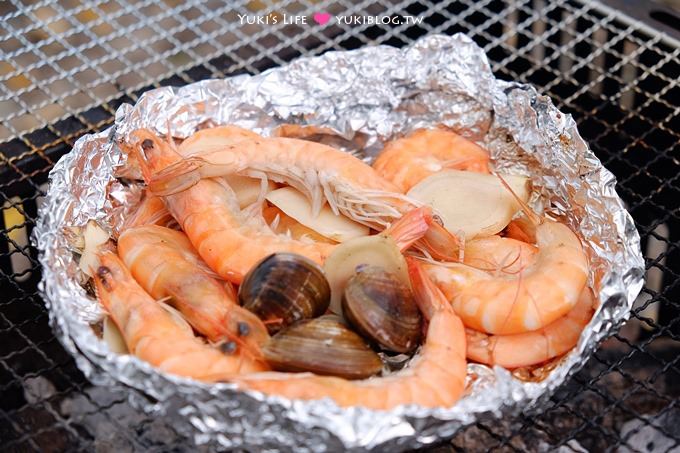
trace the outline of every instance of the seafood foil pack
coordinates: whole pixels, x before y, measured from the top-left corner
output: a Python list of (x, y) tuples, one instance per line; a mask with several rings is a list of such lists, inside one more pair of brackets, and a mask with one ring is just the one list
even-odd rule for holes
[[(197, 443), (229, 448), (263, 447), (314, 451), (381, 448), (402, 449), (423, 446), (450, 436), (473, 421), (540, 409), (553, 391), (584, 364), (593, 350), (625, 320), (643, 282), (644, 268), (638, 233), (615, 189), (615, 178), (597, 159), (580, 136), (571, 116), (563, 113), (531, 86), (495, 79), (483, 50), (463, 34), (452, 36), (430, 35), (403, 49), (380, 46), (299, 59), (288, 65), (253, 76), (244, 75), (222, 80), (208, 80), (178, 88), (163, 87), (145, 93), (135, 105), (121, 105), (112, 128), (80, 138), (72, 150), (57, 163), (50, 175), (50, 186), (33, 238), (39, 250), (44, 273), (41, 288), (55, 333), (89, 380), (98, 385), (117, 386), (129, 392), (132, 403), (143, 410), (157, 414)], [(306, 125), (307, 138), (329, 144), (370, 162), (388, 140), (420, 127), (443, 125), (488, 148), (496, 169), (531, 177), (534, 189), (532, 207), (562, 219), (581, 237), (591, 260), (590, 281), (600, 304), (575, 348), (552, 366), (543, 380), (522, 380), (503, 368), (468, 364), (468, 390), (454, 407), (429, 409), (402, 405), (391, 411), (374, 411), (358, 407), (343, 410), (330, 400), (293, 401), (237, 389), (230, 383), (206, 384), (162, 373), (133, 356), (113, 354), (92, 327), (103, 318), (101, 306), (83, 286), (85, 280), (72, 249), (73, 234), (92, 219), (111, 231), (139, 197), (139, 191), (114, 176), (127, 159), (117, 144), (141, 126), (182, 139), (203, 126), (235, 124), (267, 136), (282, 124)]]

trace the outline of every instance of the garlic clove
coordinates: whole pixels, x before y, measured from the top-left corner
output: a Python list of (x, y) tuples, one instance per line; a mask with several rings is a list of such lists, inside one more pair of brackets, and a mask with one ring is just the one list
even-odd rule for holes
[(375, 235), (352, 239), (336, 246), (326, 260), (324, 264), (324, 271), (330, 285), (331, 296), (330, 309), (334, 314), (342, 315), (341, 299), (347, 283), (356, 272), (358, 267), (371, 265), (380, 267), (393, 274), (410, 289), (410, 285), (406, 262), (397, 245), (393, 239), (382, 235)]
[(109, 239), (109, 234), (94, 221), (90, 220), (87, 224), (83, 233), (84, 247), (79, 262), (79, 267), (88, 276), (92, 277), (92, 271), (97, 268), (98, 265), (97, 252), (100, 246), (106, 243)]

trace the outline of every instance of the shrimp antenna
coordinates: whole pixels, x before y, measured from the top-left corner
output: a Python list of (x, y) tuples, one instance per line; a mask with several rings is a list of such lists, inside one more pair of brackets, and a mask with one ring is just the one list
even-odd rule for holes
[(431, 319), (439, 308), (444, 307), (450, 308), (449, 302), (441, 291), (429, 277), (416, 258), (409, 256), (405, 257), (407, 264), (408, 272), (415, 298), (417, 305), (427, 320)]
[(437, 217), (435, 216), (431, 226), (420, 241), (420, 243), (427, 252), (434, 258), (440, 261), (462, 262), (464, 253), (464, 237), (461, 238), (451, 233), (442, 225), (436, 221)]
[(155, 141), (155, 136), (149, 131), (145, 129), (140, 129), (133, 132), (134, 137), (138, 139), (131, 147), (133, 155), (135, 156), (137, 160), (145, 180), (149, 181), (152, 176), (152, 172), (148, 164), (148, 160), (143, 150), (143, 143), (147, 140)]
[(488, 265), (488, 267), (479, 267), (471, 262), (466, 264), (484, 271), (490, 272), (493, 271), (500, 273), (504, 273), (510, 275), (517, 274), (523, 270), (523, 268), (521, 268), (517, 271), (512, 272), (507, 270), (511, 267), (521, 259), (521, 253), (519, 250), (515, 256), (511, 261), (507, 262), (508, 258), (510, 258), (511, 254), (506, 255), (502, 262), (499, 263), (495, 261), (488, 260), (481, 258), (474, 258), (470, 261), (483, 264)]
[(181, 155), (178, 150), (173, 138), (173, 136), (171, 130), (171, 121), (169, 117), (166, 121), (166, 125), (167, 131), (166, 140), (165, 140), (171, 150), (177, 155), (181, 157)]
[(519, 198), (515, 192), (500, 174), (496, 173), (495, 174), (500, 180), (504, 187), (510, 192), (513, 197), (518, 203), (524, 213), (527, 217), (534, 225), (538, 225), (543, 222), (542, 218), (537, 215), (521, 198)]

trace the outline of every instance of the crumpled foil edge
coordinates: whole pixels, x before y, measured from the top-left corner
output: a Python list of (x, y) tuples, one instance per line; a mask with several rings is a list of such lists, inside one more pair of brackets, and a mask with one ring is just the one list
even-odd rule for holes
[[(198, 443), (230, 448), (259, 446), (313, 451), (416, 448), (454, 435), (457, 430), (477, 420), (540, 409), (555, 389), (583, 365), (598, 344), (623, 322), (643, 284), (644, 266), (638, 234), (615, 189), (615, 177), (605, 169), (580, 137), (572, 117), (558, 111), (549, 99), (528, 85), (498, 80), (493, 76), (484, 52), (464, 35), (426, 37), (403, 49), (380, 46), (345, 52), (329, 52), (320, 57), (302, 59), (256, 76), (243, 75), (224, 80), (209, 80), (178, 88), (161, 88), (145, 93), (135, 106), (120, 106), (114, 128), (81, 137), (50, 173), (50, 186), (33, 235), (44, 271), (40, 287), (56, 336), (74, 357), (79, 368), (94, 384), (127, 387), (137, 408), (164, 415), (175, 428)], [(329, 129), (349, 144), (347, 150), (370, 160), (384, 140), (416, 128), (444, 124), (489, 148), (497, 168), (531, 176), (540, 195), (535, 205), (565, 219), (585, 241), (592, 263), (591, 283), (597, 288), (600, 306), (576, 346), (542, 382), (531, 383), (519, 381), (503, 368), (470, 365), (486, 374), (479, 384), (452, 408), (398, 407), (391, 411), (374, 411), (362, 408), (341, 409), (331, 401), (293, 401), (235, 389), (230, 383), (209, 385), (161, 373), (135, 357), (112, 354), (89, 326), (103, 315), (100, 306), (80, 285), (78, 265), (63, 228), (86, 223), (89, 218), (110, 226), (110, 213), (115, 211), (110, 195), (114, 170), (126, 161), (117, 144), (138, 127), (148, 127), (183, 138), (208, 121), (213, 124), (236, 124), (267, 135), (282, 123), (315, 125)]]

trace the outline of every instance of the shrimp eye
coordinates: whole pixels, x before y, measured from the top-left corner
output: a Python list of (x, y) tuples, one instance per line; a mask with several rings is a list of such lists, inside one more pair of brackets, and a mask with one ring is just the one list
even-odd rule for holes
[(146, 139), (142, 141), (141, 146), (144, 151), (145, 151), (154, 147), (153, 142), (151, 139)]
[(109, 281), (108, 280), (111, 275), (112, 275), (111, 271), (108, 267), (104, 266), (101, 266), (97, 269), (96, 274), (97, 276), (106, 290), (110, 291), (112, 289)]
[(229, 341), (224, 343), (220, 346), (220, 350), (226, 354), (232, 354), (236, 352), (237, 348), (237, 344), (233, 341)]
[(238, 322), (237, 325), (237, 331), (239, 336), (245, 336), (249, 334), (250, 333), (250, 329), (249, 325), (245, 322)]

